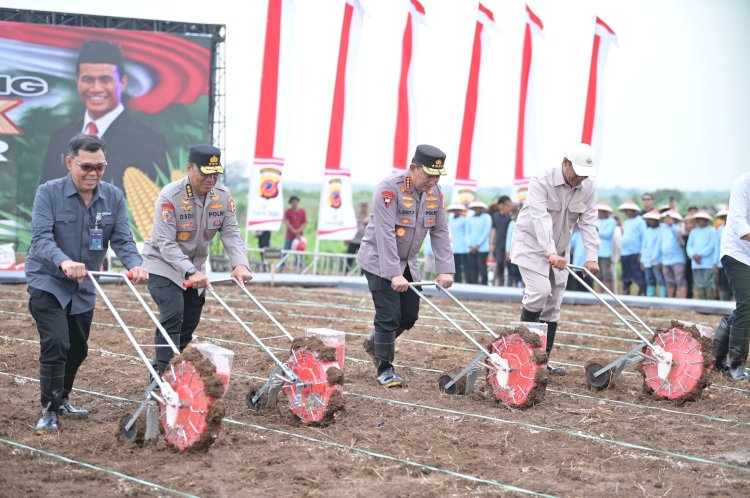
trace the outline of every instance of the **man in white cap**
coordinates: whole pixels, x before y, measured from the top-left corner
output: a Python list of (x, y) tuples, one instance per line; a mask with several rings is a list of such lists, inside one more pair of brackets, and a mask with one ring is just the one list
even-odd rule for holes
[(487, 276), (487, 258), (489, 254), (491, 229), (492, 229), (492, 217), (487, 213), (488, 207), (482, 200), (475, 200), (470, 203), (468, 207), (475, 213), (467, 219), (468, 227), (469, 257), (469, 272), (470, 278), (469, 283), (484, 285), (488, 285)]
[(625, 215), (625, 219), (622, 224), (621, 255), (621, 268), (622, 270), (621, 279), (623, 286), (623, 294), (629, 294), (632, 283), (636, 283), (638, 295), (646, 296), (646, 281), (644, 273), (641, 267), (641, 250), (647, 227), (646, 223), (640, 215), (640, 208), (633, 200), (629, 200), (620, 205), (618, 209)]
[[(548, 324), (546, 353), (550, 354), (554, 342), (567, 275), (566, 265), (570, 258), (570, 245), (573, 228), (577, 225), (582, 235), (585, 254), (585, 267), (594, 274), (599, 273), (598, 258), (600, 241), (597, 230), (597, 214), (596, 185), (588, 178), (596, 174), (593, 148), (586, 144), (577, 144), (567, 154), (560, 165), (547, 170), (539, 176), (531, 179), (527, 198), (518, 216), (513, 237), (511, 255), (512, 262), (519, 266), (525, 285), (521, 321), (532, 322), (540, 321)], [(548, 367), (551, 375), (565, 375), (564, 367)]]

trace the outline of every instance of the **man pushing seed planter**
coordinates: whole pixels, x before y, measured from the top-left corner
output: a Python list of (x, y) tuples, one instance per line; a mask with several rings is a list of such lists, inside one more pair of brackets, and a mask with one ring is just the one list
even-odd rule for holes
[[(512, 241), (511, 262), (519, 266), (525, 285), (521, 321), (528, 322), (543, 322), (548, 324), (546, 351), (549, 356), (553, 346), (560, 313), (560, 308), (568, 275), (566, 265), (570, 260), (570, 242), (574, 226), (578, 226), (583, 238), (585, 253), (585, 267), (593, 274), (599, 273), (598, 256), (600, 243), (597, 228), (596, 186), (589, 177), (596, 175), (594, 152), (590, 145), (578, 144), (569, 151), (560, 165), (547, 170), (539, 176), (531, 179), (527, 198), (518, 216)], [(565, 375), (565, 368), (548, 366), (549, 374), (554, 375)]]

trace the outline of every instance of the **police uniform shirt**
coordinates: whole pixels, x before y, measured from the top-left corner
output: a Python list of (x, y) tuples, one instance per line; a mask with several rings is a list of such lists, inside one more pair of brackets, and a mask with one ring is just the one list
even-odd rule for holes
[[(541, 175), (531, 179), (527, 198), (518, 216), (513, 235), (511, 254), (512, 263), (545, 276), (549, 274), (549, 255), (556, 254), (568, 258), (573, 227), (577, 224), (582, 235), (585, 253), (585, 261), (598, 261), (599, 239), (597, 225), (596, 186), (589, 177), (576, 188), (569, 187), (564, 179), (561, 165), (547, 170)], [(568, 272), (555, 269), (556, 283), (564, 282)]]
[(419, 251), (429, 230), (435, 261), (437, 274), (451, 274), (455, 272), (446, 214), (441, 190), (437, 185), (424, 194), (412, 188), (412, 180), (408, 172), (390, 175), (375, 187), (373, 201), (373, 210), (361, 244), (357, 259), (358, 263), (363, 270), (386, 279), (403, 275), (407, 264), (414, 282), (421, 280), (417, 260)]
[[(86, 277), (80, 284), (74, 279), (66, 278), (59, 264), (67, 260), (83, 263), (89, 271), (99, 271), (109, 245), (128, 269), (141, 266), (142, 260), (136, 246), (130, 229), (124, 195), (120, 189), (106, 182), (99, 182), (87, 207), (81, 199), (70, 174), (66, 176), (45, 183), (37, 189), (32, 212), (32, 240), (26, 264), (26, 276), (29, 287), (52, 293), (57, 299), (64, 310), (72, 300), (71, 314), (83, 313), (95, 308), (95, 290), (91, 281)], [(102, 230), (102, 250), (90, 250), (90, 231), (96, 227)]]
[(151, 237), (145, 244), (143, 250), (144, 266), (151, 273), (167, 278), (181, 287), (186, 279), (186, 273), (197, 270), (205, 273), (205, 264), (207, 259), (209, 243), (218, 231), (233, 268), (241, 263), (249, 267), (246, 249), (239, 230), (234, 203), (229, 191), (225, 186), (218, 184), (202, 199), (195, 195), (192, 187), (189, 182), (189, 176), (166, 186), (161, 192), (155, 206), (155, 217)]

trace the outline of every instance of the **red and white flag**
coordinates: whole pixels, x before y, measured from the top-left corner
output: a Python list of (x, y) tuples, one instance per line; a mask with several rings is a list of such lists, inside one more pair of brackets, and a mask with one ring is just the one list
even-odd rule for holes
[(477, 182), (472, 176), (471, 170), (473, 154), (479, 150), (479, 140), (476, 139), (475, 130), (476, 123), (483, 120), (477, 120), (478, 112), (484, 107), (480, 105), (485, 88), (481, 83), (481, 62), (484, 54), (488, 48), (491, 31), (495, 28), (494, 14), (480, 2), (478, 8), (467, 89), (465, 103), (464, 116), (457, 163), (457, 170), (452, 197), (452, 202), (458, 202), (466, 205), (475, 199)]
[(357, 230), (357, 226), (352, 197), (350, 169), (349, 165), (353, 163), (353, 155), (350, 149), (353, 123), (352, 114), (352, 106), (346, 106), (347, 96), (351, 94), (355, 87), (356, 69), (364, 11), (359, 0), (346, 0), (341, 36), (330, 127), (326, 162), (318, 214), (317, 240), (348, 240), (353, 238)]
[(410, 163), (409, 155), (415, 145), (416, 100), (414, 95), (413, 56), (419, 45), (420, 25), (426, 24), (425, 9), (418, 0), (408, 0), (409, 5), (406, 25), (403, 33), (401, 67), (398, 91), (398, 99), (397, 118), (394, 143), (393, 172), (404, 171)]
[(541, 171), (537, 139), (535, 90), (532, 54), (534, 37), (543, 38), (543, 23), (526, 4), (526, 21), (524, 36), (519, 104), (519, 111), (514, 182), (514, 197), (516, 201), (521, 202), (525, 201), (530, 176)]
[(255, 157), (248, 196), (248, 209), (246, 226), (248, 230), (264, 230), (275, 231), (279, 229), (283, 220), (284, 207), (281, 177), (290, 126), (290, 111), (292, 72), (292, 36), (294, 28), (293, 7), (293, 0), (269, 0), (260, 95), (260, 100), (256, 138)]
[(616, 35), (612, 29), (597, 16), (596, 21), (589, 80), (587, 94), (587, 99), (583, 125), (582, 142), (591, 145), (594, 149), (597, 163), (601, 156), (603, 102), (602, 93), (604, 68), (609, 48), (612, 43), (618, 44)]

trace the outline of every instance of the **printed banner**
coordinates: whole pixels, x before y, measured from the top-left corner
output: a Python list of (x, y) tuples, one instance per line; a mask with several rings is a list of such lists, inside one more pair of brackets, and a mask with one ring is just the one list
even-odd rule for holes
[(462, 180), (456, 179), (454, 183), (451, 200), (451, 203), (459, 203), (468, 207), (468, 204), (476, 199), (477, 180)]
[(255, 158), (248, 197), (248, 212), (246, 224), (248, 231), (257, 230), (277, 231), (280, 227), (283, 220), (284, 206), (281, 177), (283, 165), (283, 160), (277, 159), (267, 159)]
[(419, 46), (420, 30), (420, 24), (426, 24), (425, 9), (418, 0), (409, 0), (407, 20), (402, 39), (402, 55), (398, 94), (397, 120), (395, 134), (393, 163), (392, 172), (404, 171), (410, 164), (410, 154), (415, 147), (416, 127), (416, 99), (414, 94), (413, 55)]
[(352, 197), (351, 178), (348, 171), (338, 170), (326, 170), (324, 183), (322, 187), (319, 206), (317, 236), (319, 240), (351, 240), (357, 232), (357, 225), (354, 211), (352, 205)]
[(594, 149), (597, 162), (601, 159), (603, 100), (603, 82), (604, 66), (611, 43), (617, 44), (617, 36), (609, 26), (597, 17), (596, 22), (587, 95), (587, 99), (583, 125), (582, 142), (591, 145)]
[(522, 203), (525, 199), (529, 178), (541, 172), (541, 168), (537, 138), (535, 86), (532, 55), (533, 43), (532, 36), (543, 37), (543, 23), (531, 10), (527, 4), (526, 9), (526, 24), (524, 32), (519, 110), (514, 185), (514, 200)]
[(288, 131), (291, 127), (291, 110), (290, 106), (292, 74), (292, 37), (294, 28), (293, 7), (293, 0), (269, 0), (258, 118), (256, 137), (255, 162), (251, 173), (246, 226), (250, 230), (261, 230), (276, 231), (280, 229), (283, 219), (282, 171), (288, 138)]
[[(466, 96), (463, 123), (457, 164), (456, 185), (460, 182), (476, 185), (476, 181), (472, 179), (472, 156), (479, 143), (478, 136), (475, 132), (478, 110), (482, 108), (480, 100), (482, 94), (480, 93), (481, 65), (482, 57), (489, 44), (489, 36), (490, 28), (495, 26), (493, 13), (479, 2), (477, 17)], [(458, 197), (453, 197), (452, 201), (457, 202)]]
[(356, 69), (364, 12), (359, 0), (346, 0), (341, 36), (329, 134), (325, 171), (318, 216), (318, 239), (348, 240), (353, 237), (357, 229), (352, 196), (349, 165), (355, 161), (350, 149), (352, 129), (352, 106), (346, 106), (347, 97), (355, 88)]
[(128, 199), (131, 223), (136, 240), (143, 241), (150, 236), (154, 207), (159, 190), (183, 171), (189, 144), (211, 142), (209, 127), (209, 98), (211, 71), (211, 38), (155, 32), (61, 26), (0, 21), (0, 141), (0, 242), (14, 242), (17, 251), (27, 251), (30, 243), (31, 211), (36, 188), (40, 183), (65, 176), (68, 172), (64, 162), (68, 141), (74, 136), (85, 131), (102, 137), (107, 144), (107, 166), (103, 178), (124, 190)]

